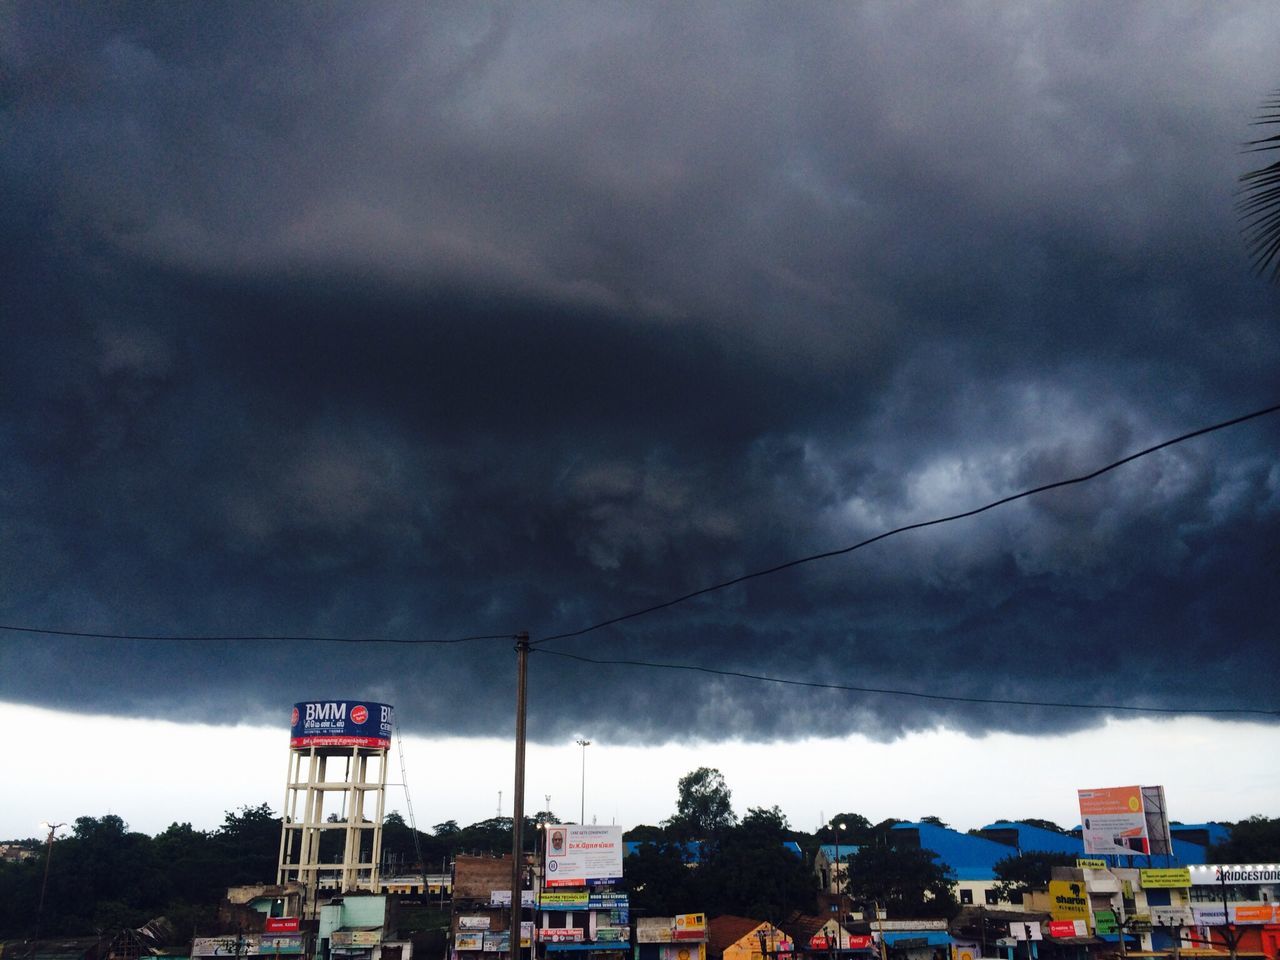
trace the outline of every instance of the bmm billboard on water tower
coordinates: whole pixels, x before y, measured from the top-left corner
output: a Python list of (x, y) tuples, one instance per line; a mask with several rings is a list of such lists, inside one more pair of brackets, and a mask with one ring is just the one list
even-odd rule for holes
[(394, 721), (394, 710), (390, 705), (361, 701), (332, 700), (296, 703), (292, 709), (290, 747), (361, 747), (390, 749)]

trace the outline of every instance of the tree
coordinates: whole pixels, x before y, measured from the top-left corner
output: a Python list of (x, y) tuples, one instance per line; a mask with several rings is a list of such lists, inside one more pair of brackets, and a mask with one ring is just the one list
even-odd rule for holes
[(700, 874), (686, 863), (684, 846), (671, 840), (660, 839), (639, 844), (634, 853), (627, 856), (624, 865), (624, 886), (629, 892), (631, 909), (639, 915), (656, 916), (669, 916), (687, 911), (701, 904), (700, 895), (697, 891)]
[(854, 900), (865, 903), (876, 902), (892, 916), (952, 917), (958, 910), (958, 904), (953, 895), (949, 878), (950, 867), (936, 862), (929, 851), (918, 848), (899, 848), (884, 844), (862, 846), (849, 861), (849, 878), (846, 888)]
[[(819, 838), (828, 843), (827, 838), (835, 835), (829, 831), (839, 830), (839, 838), (841, 845), (859, 846), (863, 844), (874, 842), (875, 834), (875, 827), (865, 816), (855, 813), (841, 813), (831, 818), (826, 825), (827, 831)], [(844, 830), (839, 829), (840, 824), (844, 824)]]
[(679, 835), (699, 839), (713, 837), (725, 828), (732, 826), (737, 821), (731, 806), (731, 793), (720, 771), (714, 768), (700, 767), (681, 778), (678, 783), (677, 813), (667, 824)]
[(946, 829), (949, 829), (949, 825), (938, 817), (931, 815), (929, 816), (922, 816), (919, 822), (928, 823), (935, 826)]
[(1033, 890), (1046, 890), (1054, 866), (1074, 866), (1076, 858), (1075, 854), (1036, 851), (1030, 851), (1006, 857), (996, 863), (993, 868), (998, 881), (994, 889), (1001, 900), (1011, 901), (1014, 895), (1021, 895)]
[(1224, 863), (1269, 863), (1280, 862), (1280, 818), (1270, 818), (1260, 815), (1254, 815), (1232, 826), (1229, 839), (1223, 843), (1211, 847), (1209, 851), (1209, 862)]
[[(1244, 195), (1237, 205), (1244, 224), (1245, 239), (1256, 271), (1264, 276), (1270, 272), (1270, 281), (1280, 283), (1280, 159), (1270, 164), (1245, 173), (1240, 179), (1244, 186)], [(1260, 125), (1280, 124), (1280, 90), (1262, 105), (1263, 112), (1256, 123)], [(1262, 152), (1280, 149), (1280, 133), (1249, 142), (1250, 152)]]
[(790, 830), (787, 818), (778, 807), (750, 808), (739, 825), (722, 828), (717, 842), (710, 847), (698, 872), (700, 902), (709, 914), (731, 914), (753, 917), (779, 923), (795, 911), (810, 912), (814, 909), (817, 880), (804, 858), (785, 846)]

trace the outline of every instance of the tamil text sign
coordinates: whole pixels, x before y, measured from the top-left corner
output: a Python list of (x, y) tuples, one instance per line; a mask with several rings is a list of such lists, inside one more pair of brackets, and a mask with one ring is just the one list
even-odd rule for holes
[(1145, 889), (1178, 888), (1186, 888), (1191, 885), (1190, 872), (1188, 868), (1165, 868), (1161, 869), (1139, 869), (1140, 886)]

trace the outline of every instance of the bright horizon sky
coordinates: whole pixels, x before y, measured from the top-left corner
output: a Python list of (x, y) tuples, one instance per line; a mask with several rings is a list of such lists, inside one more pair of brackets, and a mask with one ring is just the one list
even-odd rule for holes
[[(838, 812), (859, 812), (873, 821), (935, 815), (962, 831), (1004, 818), (1038, 817), (1071, 827), (1077, 823), (1076, 789), (1138, 783), (1165, 785), (1172, 818), (1186, 823), (1280, 814), (1280, 759), (1274, 727), (1248, 722), (1222, 722), (1190, 718), (1111, 721), (1102, 728), (1056, 737), (997, 734), (978, 739), (945, 729), (911, 735), (891, 743), (876, 743), (859, 736), (780, 743), (671, 743), (659, 746), (618, 745), (594, 740), (586, 753), (586, 819), (602, 823), (657, 823), (674, 812), (678, 777), (704, 764), (721, 770), (732, 792), (734, 811), (778, 805), (796, 828), (809, 831)], [(22, 781), (0, 804), (0, 840), (37, 836), (40, 821), (71, 823), (76, 817), (118, 814), (135, 830), (154, 835), (173, 822), (189, 822), (198, 829), (215, 829), (229, 809), (266, 802), (278, 813), (284, 796), (288, 729), (244, 726), (222, 727), (72, 714), (0, 702), (0, 724), (40, 747), (21, 754)], [(464, 826), (497, 814), (511, 815), (513, 749), (509, 740), (404, 737), (404, 761), (419, 829), (452, 819)], [(550, 794), (552, 810), (563, 820), (576, 821), (581, 800), (582, 752), (571, 743), (527, 745), (526, 812), (541, 810)], [(386, 808), (408, 814), (402, 787), (388, 786)], [(387, 780), (400, 783), (400, 757), (393, 747)]]

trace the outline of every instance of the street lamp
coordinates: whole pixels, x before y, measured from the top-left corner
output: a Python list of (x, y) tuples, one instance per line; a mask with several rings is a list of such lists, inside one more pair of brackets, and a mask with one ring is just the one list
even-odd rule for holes
[(575, 741), (582, 749), (581, 801), (580, 823), (585, 825), (585, 755), (586, 747), (590, 745), (591, 741), (587, 739), (579, 739)]

